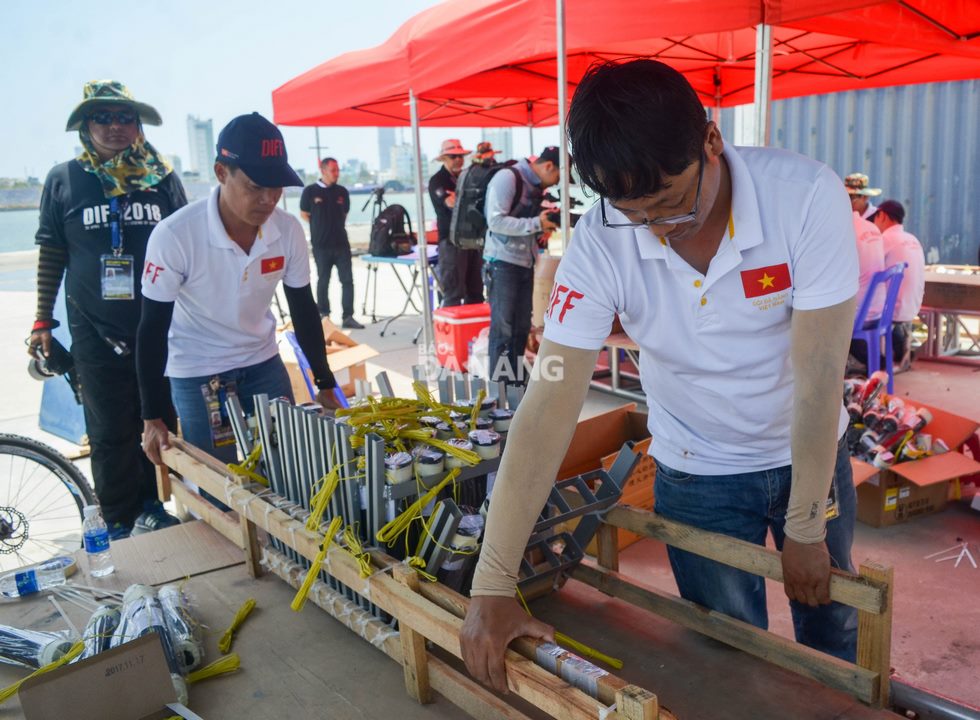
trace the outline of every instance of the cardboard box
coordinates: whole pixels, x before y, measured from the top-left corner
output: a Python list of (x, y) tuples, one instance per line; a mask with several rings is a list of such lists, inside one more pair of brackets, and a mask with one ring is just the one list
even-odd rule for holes
[(26, 720), (51, 720), (55, 718), (73, 718), (77, 720), (156, 720), (178, 715), (193, 720), (200, 717), (177, 704), (177, 697), (159, 637), (154, 632), (92, 657), (27, 680), (21, 687), (19, 696)]
[[(637, 463), (623, 488), (623, 492), (618, 504), (627, 505), (652, 512), (654, 508), (654, 484), (656, 473), (656, 462), (648, 453), (651, 440), (648, 436), (646, 439), (634, 443), (633, 450), (642, 457)], [(617, 545), (620, 551), (645, 537), (617, 527)], [(602, 467), (607, 470), (612, 467), (619, 451), (602, 458)], [(597, 554), (590, 548), (589, 553)]]
[(939, 266), (931, 266), (926, 268), (924, 294), (922, 305), (929, 308), (980, 312), (980, 274)]
[(618, 453), (624, 443), (629, 440), (638, 441), (647, 440), (650, 436), (647, 426), (647, 414), (636, 412), (636, 403), (628, 403), (618, 408), (579, 422), (557, 475), (558, 480), (569, 478), (602, 467), (604, 457)]
[(980, 425), (976, 422), (912, 400), (912, 405), (929, 409), (934, 418), (921, 432), (946, 442), (951, 452), (914, 461), (899, 463), (887, 469), (879, 471), (868, 463), (852, 458), (851, 462), (857, 493), (857, 516), (860, 521), (875, 527), (892, 526), (923, 515), (939, 512), (946, 506), (952, 484), (960, 478), (980, 471), (980, 464), (958, 451), (964, 442), (975, 433)]
[[(328, 363), (346, 397), (353, 397), (355, 393), (355, 380), (366, 380), (366, 369), (364, 364), (367, 359), (377, 356), (378, 352), (367, 344), (358, 343), (343, 332), (327, 318), (322, 319)], [(291, 345), (284, 337), (279, 337), (280, 353), (289, 375), (295, 399), (298, 404), (312, 399)], [(290, 322), (279, 328), (280, 333), (293, 328)]]

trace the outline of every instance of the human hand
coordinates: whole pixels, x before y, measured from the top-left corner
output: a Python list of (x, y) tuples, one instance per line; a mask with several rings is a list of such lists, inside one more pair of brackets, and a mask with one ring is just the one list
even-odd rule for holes
[(36, 330), (31, 333), (28, 342), (28, 354), (33, 357), (36, 356), (37, 349), (39, 348), (44, 357), (48, 357), (50, 350), (52, 336), (50, 330)]
[(551, 221), (548, 217), (549, 210), (542, 210), (539, 216), (541, 227), (543, 233), (549, 233), (558, 229), (558, 225)]
[(456, 200), (456, 193), (453, 191), (446, 191), (445, 204), (448, 208), (454, 208)]
[(787, 537), (784, 541), (782, 553), (782, 562), (784, 589), (788, 598), (814, 607), (831, 602), (830, 593), (830, 557), (825, 543), (804, 544), (794, 541)]
[(519, 637), (528, 636), (554, 643), (554, 628), (533, 618), (522, 609), (514, 598), (485, 596), (479, 596), (471, 600), (460, 635), (462, 657), (470, 674), (478, 681), (503, 693), (508, 692), (504, 655), (511, 641)]
[(335, 388), (331, 388), (327, 389), (319, 389), (316, 396), (316, 402), (318, 403), (327, 411), (333, 412), (343, 408), (335, 393)]
[(162, 419), (151, 419), (149, 420), (144, 420), (144, 429), (142, 439), (142, 447), (144, 452), (153, 464), (162, 466), (164, 465), (160, 453), (161, 449), (170, 449), (169, 436), (169, 431)]

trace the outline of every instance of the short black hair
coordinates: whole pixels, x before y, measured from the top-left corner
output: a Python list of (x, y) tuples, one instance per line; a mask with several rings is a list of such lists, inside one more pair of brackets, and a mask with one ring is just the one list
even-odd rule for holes
[(321, 160), (319, 164), (321, 168), (332, 162), (339, 166), (338, 162), (335, 158), (331, 157), (326, 157)]
[(215, 164), (220, 164), (227, 168), (230, 174), (234, 174), (238, 171), (239, 167), (237, 164), (230, 162), (225, 158), (219, 156), (215, 161)]
[(635, 199), (657, 193), (663, 189), (662, 176), (677, 176), (700, 158), (708, 124), (705, 108), (694, 89), (682, 74), (665, 64), (647, 59), (599, 63), (590, 67), (577, 88), (571, 103), (567, 121), (567, 132), (572, 148), (575, 166), (583, 183), (601, 196), (613, 199)]

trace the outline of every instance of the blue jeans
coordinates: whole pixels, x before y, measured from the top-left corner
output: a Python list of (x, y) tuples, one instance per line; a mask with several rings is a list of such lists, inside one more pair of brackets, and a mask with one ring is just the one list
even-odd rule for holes
[[(777, 549), (781, 550), (784, 542), (784, 522), (790, 492), (791, 466), (735, 475), (705, 476), (688, 475), (658, 463), (655, 487), (655, 511), (663, 517), (764, 546), (767, 532), (771, 530)], [(768, 626), (765, 583), (763, 578), (669, 546), (668, 554), (681, 597), (764, 629)], [(790, 601), (796, 639), (800, 643), (850, 662), (856, 658), (857, 610), (835, 602), (815, 608)], [(840, 516), (827, 522), (826, 544), (834, 567), (853, 573), (850, 557), (856, 509), (856, 497), (846, 445), (842, 441), (839, 445), (834, 479)]]
[[(173, 403), (179, 416), (183, 438), (188, 442), (226, 463), (237, 462), (238, 455), (235, 443), (215, 447), (212, 438), (210, 421), (202, 389), (215, 376), (202, 376), (189, 378), (170, 378)], [(217, 375), (223, 388), (229, 381), (235, 382), (237, 395), (245, 413), (250, 415), (254, 410), (254, 394), (266, 394), (271, 398), (286, 397), (293, 401), (293, 394), (288, 374), (280, 357), (276, 355), (266, 361), (247, 367), (227, 371)]]
[(501, 261), (487, 261), (484, 266), (484, 277), (491, 314), (488, 343), (489, 371), (493, 380), (524, 381), (523, 359), (527, 340), (531, 326), (533, 283), (533, 269)]

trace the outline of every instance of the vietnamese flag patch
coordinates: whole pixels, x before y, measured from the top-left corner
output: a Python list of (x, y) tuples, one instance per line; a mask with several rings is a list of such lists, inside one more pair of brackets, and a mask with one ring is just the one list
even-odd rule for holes
[(791, 287), (791, 283), (788, 264), (784, 263), (778, 265), (768, 266), (761, 268), (743, 271), (740, 273), (744, 291), (746, 298), (754, 298), (785, 290)]
[(261, 273), (264, 274), (275, 272), (283, 269), (284, 265), (284, 256), (278, 256), (276, 257), (262, 259), (261, 264)]

